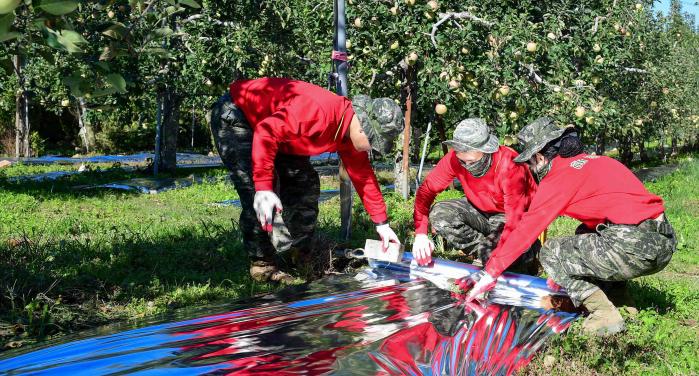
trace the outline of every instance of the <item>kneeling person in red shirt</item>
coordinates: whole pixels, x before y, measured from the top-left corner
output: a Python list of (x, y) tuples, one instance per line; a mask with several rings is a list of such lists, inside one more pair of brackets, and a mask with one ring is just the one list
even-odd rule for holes
[(610, 157), (585, 154), (580, 140), (573, 127), (559, 128), (550, 118), (540, 118), (523, 129), (517, 137), (524, 148), (516, 162), (527, 163), (540, 184), (529, 208), (507, 240), (495, 249), (480, 278), (469, 294), (469, 300), (493, 287), (498, 276), (526, 250), (526, 246), (542, 232), (561, 214), (582, 221), (575, 235), (547, 240), (541, 249), (540, 260), (550, 280), (565, 288), (575, 304), (584, 306), (590, 313), (583, 324), (584, 330), (591, 334), (606, 335), (625, 330), (623, 318), (601, 288), (610, 282), (621, 282), (660, 271), (668, 264), (676, 248), (675, 234), (664, 212), (663, 199), (647, 191), (639, 179), (624, 165)]
[[(477, 259), (484, 265), (498, 242), (506, 239), (513, 230), (527, 207), (536, 188), (536, 184), (526, 166), (516, 164), (512, 160), (518, 155), (515, 151), (499, 144), (497, 138), (491, 134), (487, 125), (483, 119), (474, 118), (461, 121), (455, 129), (453, 139), (445, 142), (451, 149), (427, 176), (416, 194), (414, 217), (416, 235), (413, 247), (413, 255), (419, 264), (429, 263), (434, 246), (427, 234), (430, 222), (435, 233), (441, 236), (452, 246), (463, 251)], [(534, 274), (538, 268), (535, 261), (539, 246), (538, 240), (532, 240), (529, 252), (521, 258), (517, 270)], [(456, 178), (461, 182), (465, 197), (437, 202), (430, 208), (436, 196), (447, 188)]]
[(349, 100), (310, 83), (282, 78), (262, 78), (253, 80), (237, 80), (230, 85), (230, 93), (222, 97), (213, 108), (211, 126), (216, 146), (240, 197), (242, 209), (240, 221), (244, 244), (252, 261), (250, 272), (254, 279), (290, 282), (293, 278), (278, 269), (276, 254), (292, 249), (305, 253), (309, 252), (318, 214), (318, 200), (320, 193), (319, 176), (310, 163), (310, 156), (328, 152), (338, 153), (356, 190), (387, 248), (389, 242), (400, 242), (389, 225), (385, 204), (367, 154), (371, 144)]

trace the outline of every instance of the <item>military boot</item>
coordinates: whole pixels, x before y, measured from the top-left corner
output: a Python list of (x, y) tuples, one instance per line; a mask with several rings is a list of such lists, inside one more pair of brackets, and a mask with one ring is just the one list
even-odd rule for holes
[(588, 310), (589, 316), (583, 321), (583, 331), (589, 334), (604, 336), (615, 334), (625, 330), (624, 320), (615, 306), (609, 300), (602, 290), (598, 289), (591, 295), (582, 302), (583, 306)]
[(274, 262), (266, 260), (256, 260), (251, 263), (250, 270), (250, 274), (253, 279), (258, 282), (277, 282), (283, 284), (291, 284), (294, 282), (294, 278), (290, 275), (280, 270)]

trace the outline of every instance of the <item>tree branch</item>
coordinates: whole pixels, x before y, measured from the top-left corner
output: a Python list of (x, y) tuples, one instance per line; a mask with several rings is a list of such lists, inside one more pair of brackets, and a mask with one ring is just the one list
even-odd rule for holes
[(646, 74), (650, 73), (647, 70), (638, 68), (627, 67), (623, 67), (623, 70), (626, 72), (633, 73)]
[(438, 21), (433, 24), (430, 36), (433, 46), (437, 49), (437, 45), (435, 35), (440, 25), (441, 25), (450, 19), (466, 19), (471, 21), (482, 25), (487, 27), (491, 27), (495, 24), (482, 18), (476, 16), (467, 11), (462, 12), (455, 12), (441, 13), (439, 14), (440, 18)]

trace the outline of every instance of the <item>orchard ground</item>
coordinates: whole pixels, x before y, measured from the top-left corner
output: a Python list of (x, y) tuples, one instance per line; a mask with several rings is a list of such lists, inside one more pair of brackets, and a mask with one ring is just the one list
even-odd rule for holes
[[(108, 191), (75, 190), (76, 185), (104, 183), (147, 174), (139, 171), (125, 172), (117, 169), (79, 174), (51, 182), (8, 183), (7, 177), (73, 168), (16, 165), (0, 170), (0, 269), (0, 334), (4, 350), (112, 322), (151, 319), (180, 308), (236, 299), (274, 290), (276, 286), (256, 283), (248, 278), (246, 257), (236, 223), (239, 208), (212, 206), (214, 202), (236, 198), (235, 190), (221, 180), (153, 195)], [(678, 250), (669, 266), (658, 274), (633, 280), (630, 291), (638, 304), (639, 313), (632, 316), (625, 313), (629, 328), (626, 333), (607, 339), (588, 338), (582, 335), (577, 324), (564, 336), (557, 338), (537, 355), (524, 374), (698, 374), (699, 367), (699, 252), (699, 162), (690, 156), (680, 158), (678, 171), (647, 184), (648, 188), (666, 199), (667, 212), (679, 236)], [(339, 199), (334, 198), (321, 204), (319, 223), (319, 246), (327, 257), (339, 232)], [(405, 201), (390, 193), (387, 201), (395, 229), (401, 238), (410, 237), (412, 228), (412, 200)], [(375, 237), (372, 225), (356, 199), (352, 244), (360, 247), (366, 237)], [(576, 222), (560, 218), (550, 228), (549, 237), (573, 233)], [(222, 177), (227, 173), (222, 169), (183, 170), (178, 176), (193, 174)], [(337, 187), (336, 178), (322, 178), (323, 189)], [(438, 256), (459, 259), (457, 252), (440, 250)], [(297, 270), (298, 282), (309, 276), (309, 270)], [(446, 191), (440, 198), (457, 197), (462, 194), (457, 191)], [(382, 183), (390, 183), (391, 174), (380, 173)], [(325, 262), (320, 268), (331, 268)]]

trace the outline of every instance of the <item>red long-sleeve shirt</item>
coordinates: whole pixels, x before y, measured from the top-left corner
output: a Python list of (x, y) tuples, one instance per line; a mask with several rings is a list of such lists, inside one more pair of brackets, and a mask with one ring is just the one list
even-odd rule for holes
[(517, 164), (513, 160), (518, 154), (513, 150), (505, 146), (501, 146), (492, 156), (492, 163), (490, 168), (484, 176), (477, 178), (470, 174), (461, 164), (453, 150), (443, 157), (429, 174), (418, 190), (415, 201), (414, 218), (416, 233), (421, 234), (427, 233), (429, 225), (428, 221), (429, 211), (436, 196), (450, 185), (454, 178), (458, 178), (461, 183), (466, 197), (473, 206), (485, 213), (505, 213), (506, 223), (501, 236), (501, 243), (516, 226), (520, 218), (528, 206), (536, 189), (536, 185), (526, 165)]
[(351, 103), (347, 98), (337, 95), (318, 86), (301, 81), (282, 78), (263, 78), (252, 80), (241, 80), (233, 82), (230, 86), (231, 99), (245, 115), (253, 131), (252, 159), (253, 165), (253, 178), (256, 190), (273, 190), (274, 170), (274, 162), (278, 153), (294, 155), (312, 156), (326, 152), (338, 152), (341, 159), (356, 190), (372, 220), (377, 223), (387, 220), (386, 208), (377, 179), (371, 166), (367, 152), (360, 152), (356, 150), (349, 139), (345, 137), (354, 113)]
[(486, 265), (486, 271), (493, 276), (498, 276), (517, 259), (542, 232), (561, 214), (581, 221), (589, 228), (594, 229), (598, 224), (607, 223), (636, 225), (645, 220), (657, 217), (665, 210), (661, 198), (647, 191), (641, 182), (631, 171), (618, 161), (608, 157), (581, 154), (577, 156), (568, 158), (557, 157), (553, 159), (551, 170), (542, 180), (528, 210), (522, 217), (517, 227), (504, 242), (500, 242)]

